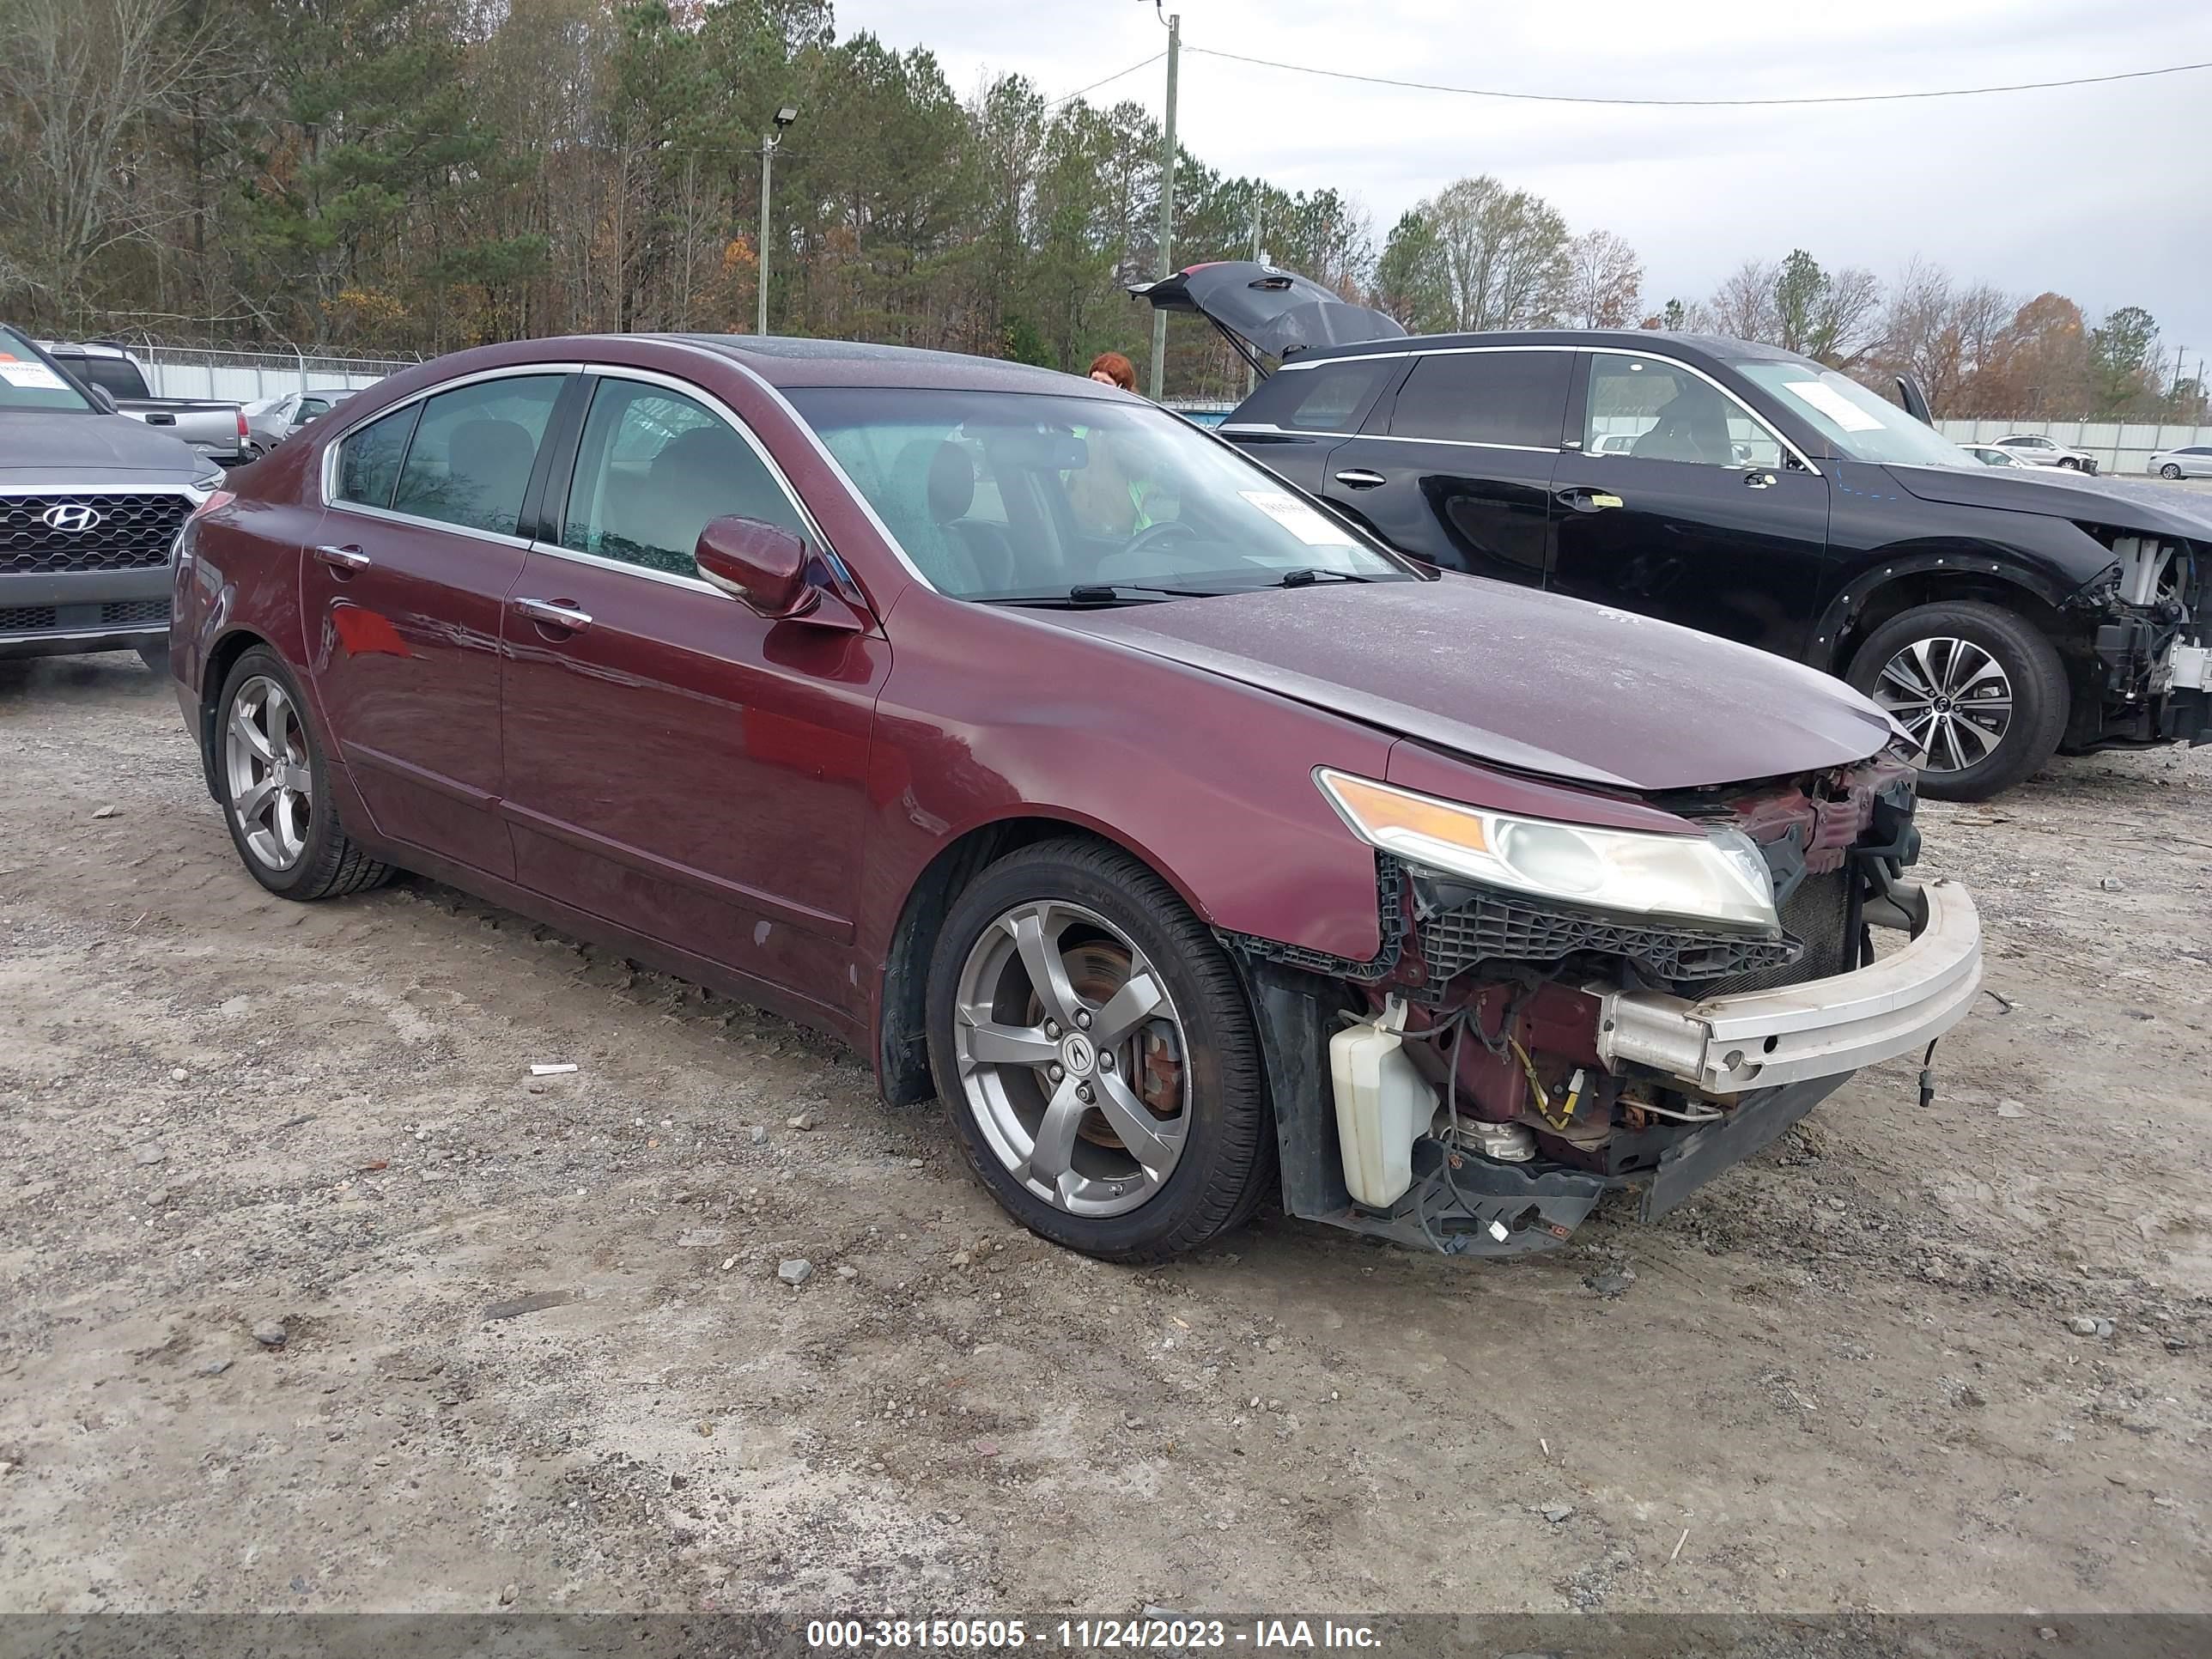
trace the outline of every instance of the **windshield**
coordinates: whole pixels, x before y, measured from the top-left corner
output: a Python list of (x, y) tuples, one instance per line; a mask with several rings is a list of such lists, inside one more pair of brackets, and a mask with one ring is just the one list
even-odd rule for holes
[(1318, 580), (1418, 580), (1413, 569), (1175, 415), (1149, 405), (1048, 394), (843, 387), (794, 389), (788, 395), (928, 580), (941, 592), (967, 599), (1146, 598), (1238, 591)]
[(1769, 360), (1739, 361), (1731, 365), (1747, 379), (1776, 395), (1782, 405), (1808, 422), (1845, 458), (1875, 463), (1957, 467), (1975, 464), (1951, 441), (1845, 375), (1804, 363)]
[(27, 341), (13, 331), (0, 326), (0, 410), (88, 410), (91, 405), (79, 391), (41, 359)]

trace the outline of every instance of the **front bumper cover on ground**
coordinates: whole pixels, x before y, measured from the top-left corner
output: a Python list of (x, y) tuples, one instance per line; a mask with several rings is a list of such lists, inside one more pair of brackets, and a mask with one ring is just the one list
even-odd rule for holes
[(1922, 888), (1899, 884), (1892, 894), (1915, 922), (1910, 944), (1854, 971), (1791, 986), (1696, 1000), (1650, 991), (1601, 991), (1597, 1050), (1608, 1066), (1644, 1066), (1698, 1093), (1729, 1096), (1820, 1078), (1835, 1077), (1922, 1048), (1964, 1018), (1981, 983), (1981, 942), (1978, 913), (1964, 887), (1937, 881)]

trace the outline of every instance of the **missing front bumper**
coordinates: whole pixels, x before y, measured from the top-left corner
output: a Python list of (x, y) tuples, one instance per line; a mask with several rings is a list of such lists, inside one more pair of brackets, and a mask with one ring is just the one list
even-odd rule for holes
[(1978, 913), (1964, 888), (1937, 881), (1919, 888), (1899, 884), (1894, 893), (1914, 925), (1910, 944), (1855, 971), (1778, 988), (1697, 1000), (1649, 991), (1594, 991), (1600, 1002), (1597, 1048), (1607, 1066), (1644, 1066), (1698, 1093), (1725, 1097), (1818, 1079), (1841, 1078), (1861, 1067), (1905, 1054), (1934, 1041), (1965, 1017), (1981, 983), (1981, 942)]

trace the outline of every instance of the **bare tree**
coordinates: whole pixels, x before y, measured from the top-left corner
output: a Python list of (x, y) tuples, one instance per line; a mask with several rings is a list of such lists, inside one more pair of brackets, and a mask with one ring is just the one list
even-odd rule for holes
[(1434, 236), (1435, 252), (1454, 329), (1468, 331), (1540, 325), (1552, 321), (1558, 310), (1567, 240), (1565, 220), (1548, 203), (1528, 191), (1507, 189), (1495, 178), (1484, 175), (1457, 181), (1419, 209)]
[(149, 192), (143, 189), (133, 137), (145, 120), (176, 108), (194, 72), (200, 40), (172, 26), (178, 0), (13, 0), (0, 14), (0, 62), (10, 66), (0, 89), (0, 136), (10, 136), (17, 178), (7, 189), (22, 223), (23, 264), (44, 273), (28, 284), (48, 290), (58, 314), (65, 318), (82, 306), (85, 272), (102, 252), (150, 229)]
[(1632, 246), (1619, 235), (1606, 230), (1590, 230), (1568, 245), (1563, 307), (1565, 319), (1572, 325), (1588, 328), (1620, 328), (1631, 326), (1640, 312), (1643, 267)]
[(1723, 283), (1692, 319), (1694, 325), (1732, 337), (1760, 343), (1778, 343), (1779, 321), (1774, 298), (1779, 269), (1769, 262), (1747, 258)]

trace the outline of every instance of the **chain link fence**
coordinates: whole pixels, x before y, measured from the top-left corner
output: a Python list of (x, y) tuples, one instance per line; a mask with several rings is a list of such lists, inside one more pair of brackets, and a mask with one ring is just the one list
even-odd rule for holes
[(167, 345), (144, 340), (118, 339), (142, 365), (152, 394), (158, 397), (210, 399), (245, 404), (308, 390), (357, 390), (420, 361), (416, 356), (344, 356), (315, 353), (295, 348), (229, 349)]

